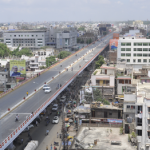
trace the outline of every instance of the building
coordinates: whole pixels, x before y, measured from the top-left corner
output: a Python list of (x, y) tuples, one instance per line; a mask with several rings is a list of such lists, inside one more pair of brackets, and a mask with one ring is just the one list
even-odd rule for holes
[(67, 48), (65, 49), (70, 49), (77, 44), (77, 38), (78, 32), (73, 28), (53, 28), (51, 25), (50, 32), (50, 40), (48, 44), (49, 45), (53, 45), (58, 49)]
[(138, 39), (135, 37), (123, 37), (119, 38), (118, 44), (117, 57), (118, 61), (120, 59), (126, 60), (127, 64), (133, 65), (132, 66), (133, 68), (137, 70), (141, 69), (143, 65), (149, 65), (150, 63), (150, 58), (149, 60), (150, 52), (150, 39)]
[(104, 118), (109, 118), (118, 119), (122, 119), (122, 108), (119, 108), (112, 105), (101, 105), (101, 103), (95, 102), (97, 103), (93, 102), (91, 105), (91, 115), (92, 117), (101, 118), (101, 119)]
[(101, 91), (105, 99), (110, 100), (112, 100), (114, 98), (115, 90), (115, 68), (114, 66), (110, 66), (102, 65), (100, 69), (96, 69), (91, 76), (91, 85), (94, 86), (98, 87)]
[(8, 31), (3, 33), (4, 37), (4, 43), (6, 43), (8, 47), (17, 47), (19, 46), (23, 48), (38, 49), (44, 46), (46, 46), (49, 41), (49, 31), (47, 30), (15, 30), (11, 31)]

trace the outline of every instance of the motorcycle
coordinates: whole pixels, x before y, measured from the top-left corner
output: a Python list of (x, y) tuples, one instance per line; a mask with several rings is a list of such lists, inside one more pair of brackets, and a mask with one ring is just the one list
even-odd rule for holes
[(50, 122), (50, 119), (46, 119), (46, 125), (45, 123), (46, 127)]

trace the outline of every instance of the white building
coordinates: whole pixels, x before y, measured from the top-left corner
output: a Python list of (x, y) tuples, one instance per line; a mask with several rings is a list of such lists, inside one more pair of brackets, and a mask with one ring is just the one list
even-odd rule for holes
[(99, 87), (101, 91), (102, 91), (105, 98), (108, 99), (112, 99), (114, 98), (115, 90), (115, 68), (114, 66), (110, 66), (102, 65), (100, 69), (96, 69), (92, 75), (91, 76), (91, 85), (94, 86)]
[(118, 41), (117, 58), (119, 59), (117, 60), (122, 59), (126, 60), (127, 64), (133, 65), (132, 66), (133, 68), (137, 70), (141, 69), (143, 65), (149, 65), (150, 63), (150, 39), (145, 39), (138, 37), (139, 38), (135, 37), (120, 37)]

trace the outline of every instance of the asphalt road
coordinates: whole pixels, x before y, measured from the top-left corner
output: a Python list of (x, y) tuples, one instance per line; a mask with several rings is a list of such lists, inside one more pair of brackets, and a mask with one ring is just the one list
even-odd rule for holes
[[(36, 94), (30, 98), (28, 100), (2, 119), (1, 118), (0, 127), (1, 125), (0, 132), (0, 143), (20, 125), (26, 118), (26, 116), (29, 116), (31, 112), (33, 112), (47, 100), (56, 92), (56, 87), (58, 83), (64, 84), (74, 75), (79, 71), (79, 64), (82, 66), (86, 64), (87, 60), (89, 60), (102, 48), (107, 44), (103, 43), (91, 53), (85, 56), (85, 60), (81, 60), (74, 65), (73, 66), (73, 71), (70, 69), (60, 75), (49, 84), (52, 90), (52, 92), (48, 94), (45, 94), (43, 90), (41, 90)], [(0, 109), (1, 113), (4, 113), (8, 108), (13, 106), (21, 100), (25, 95), (28, 90), (29, 94), (49, 80), (54, 76), (58, 74), (59, 71), (64, 69), (65, 68), (73, 62), (79, 57), (83, 56), (87, 51), (97, 46), (100, 42), (101, 41), (99, 41), (86, 48), (80, 52), (79, 52), (77, 56), (73, 56), (69, 58), (61, 63), (62, 67), (59, 66), (61, 65), (58, 65), (46, 72), (39, 77), (34, 79), (26, 84), (17, 89), (8, 95), (0, 99)], [(19, 115), (19, 122), (15, 122), (15, 116), (17, 112)], [(112, 34), (103, 38), (104, 40), (107, 38), (112, 38)], [(35, 82), (39, 84), (32, 83)], [(107, 42), (108, 43), (109, 39)]]

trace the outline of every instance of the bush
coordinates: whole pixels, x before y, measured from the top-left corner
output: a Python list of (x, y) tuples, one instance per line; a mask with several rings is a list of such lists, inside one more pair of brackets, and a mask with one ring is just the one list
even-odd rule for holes
[(120, 134), (123, 134), (123, 128), (121, 126), (120, 130)]
[(132, 130), (131, 136), (134, 138), (136, 138), (136, 133), (133, 131)]
[(96, 71), (92, 74), (96, 75), (98, 71)]

